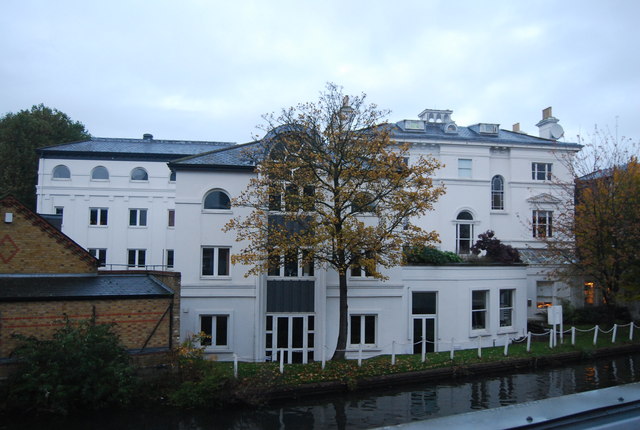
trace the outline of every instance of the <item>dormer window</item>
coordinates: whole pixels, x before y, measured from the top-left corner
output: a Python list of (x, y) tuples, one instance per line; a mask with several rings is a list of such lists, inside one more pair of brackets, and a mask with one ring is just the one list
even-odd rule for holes
[(420, 120), (404, 120), (405, 130), (410, 131), (424, 131), (424, 122)]
[(499, 131), (499, 124), (494, 124), (482, 123), (480, 124), (479, 125), (479, 130), (480, 134), (497, 135), (498, 135)]

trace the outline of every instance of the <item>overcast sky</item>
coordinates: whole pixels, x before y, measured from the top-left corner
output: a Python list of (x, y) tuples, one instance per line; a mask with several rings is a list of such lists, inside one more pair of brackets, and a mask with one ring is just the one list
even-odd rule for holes
[(158, 139), (210, 140), (241, 142), (251, 141), (262, 114), (315, 99), (328, 81), (342, 85), (346, 93), (367, 93), (368, 100), (392, 111), (389, 120), (413, 119), (425, 108), (452, 109), (455, 122), (463, 126), (479, 122), (500, 123), (506, 130), (519, 121), (523, 131), (536, 135), (542, 109), (550, 106), (565, 130), (565, 140), (575, 142), (578, 134), (589, 137), (595, 126), (625, 136), (640, 140), (640, 0), (582, 1), (372, 1), (219, 1), (191, 0), (170, 1), (4, 0), (0, 2), (0, 116), (41, 103), (56, 108), (83, 123), (92, 135), (103, 137), (139, 137), (148, 132)]

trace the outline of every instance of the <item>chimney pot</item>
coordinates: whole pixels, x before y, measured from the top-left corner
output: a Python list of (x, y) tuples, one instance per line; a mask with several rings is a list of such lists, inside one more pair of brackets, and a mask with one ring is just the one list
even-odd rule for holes
[(149, 133), (145, 133), (144, 135), (143, 133), (143, 139), (146, 140), (153, 140), (153, 135)]
[(552, 117), (552, 107), (550, 106), (542, 111), (543, 116), (543, 120), (548, 118)]

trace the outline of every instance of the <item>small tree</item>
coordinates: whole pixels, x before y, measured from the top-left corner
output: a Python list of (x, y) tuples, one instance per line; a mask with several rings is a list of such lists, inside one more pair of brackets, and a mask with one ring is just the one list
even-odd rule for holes
[(516, 249), (509, 245), (503, 244), (500, 240), (495, 237), (495, 233), (491, 229), (477, 236), (479, 237), (478, 241), (472, 246), (471, 251), (475, 256), (479, 255), (482, 251), (486, 251), (485, 258), (492, 262), (506, 264), (521, 263), (519, 253)]
[(547, 249), (560, 265), (557, 274), (563, 277), (578, 276), (594, 284), (601, 292), (606, 304), (614, 306), (617, 300), (637, 299), (640, 293), (640, 258), (637, 251), (637, 245), (640, 240), (640, 164), (637, 159), (638, 151), (637, 143), (627, 139), (617, 140), (596, 130), (591, 143), (586, 144), (582, 152), (570, 158), (562, 159), (575, 180), (569, 184), (563, 184), (558, 211), (554, 212), (553, 236), (540, 238), (545, 244)]
[(123, 348), (117, 335), (110, 324), (96, 324), (94, 319), (72, 324), (66, 317), (64, 326), (56, 331), (51, 340), (42, 340), (32, 336), (28, 337), (15, 335), (21, 342), (12, 354), (20, 363), (19, 370), (11, 382), (8, 397), (8, 405), (16, 410), (66, 413), (75, 409), (97, 409), (109, 406), (125, 404), (131, 397), (133, 388), (132, 369), (129, 363), (129, 356)]
[(348, 333), (347, 274), (350, 267), (356, 266), (374, 278), (384, 279), (381, 268), (401, 264), (403, 247), (431, 243), (437, 240), (436, 232), (425, 232), (410, 222), (417, 217), (424, 215), (443, 192), (443, 187), (433, 185), (431, 175), (440, 165), (435, 159), (420, 156), (408, 162), (409, 145), (391, 142), (390, 127), (382, 122), (387, 113), (371, 104), (365, 104), (365, 96), (347, 97), (337, 85), (329, 84), (317, 103), (308, 103), (284, 110), (279, 116), (266, 115), (265, 137), (255, 151), (257, 175), (234, 204), (252, 209), (250, 216), (234, 218), (225, 228), (236, 231), (238, 241), (246, 241), (247, 245), (232, 261), (253, 265), (251, 273), (260, 274), (272, 267), (301, 259), (302, 265), (312, 264), (336, 270), (339, 277), (339, 331), (334, 359), (344, 359)]
[(37, 183), (38, 157), (36, 149), (48, 146), (87, 139), (91, 137), (82, 123), (72, 120), (64, 113), (40, 104), (28, 110), (23, 110), (17, 113), (9, 113), (0, 119), (0, 184), (0, 194), (11, 193), (24, 204), (34, 210), (36, 205), (36, 197), (35, 188)]

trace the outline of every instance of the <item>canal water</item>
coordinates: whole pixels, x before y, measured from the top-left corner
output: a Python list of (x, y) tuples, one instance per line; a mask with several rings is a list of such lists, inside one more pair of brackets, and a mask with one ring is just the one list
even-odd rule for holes
[(2, 423), (0, 429), (76, 429), (171, 430), (318, 429), (367, 429), (503, 406), (640, 381), (640, 353), (626, 356), (579, 363), (557, 368), (549, 368), (533, 371), (459, 379), (451, 382), (425, 383), (388, 389), (377, 389), (281, 403), (260, 408), (243, 408), (193, 413), (178, 413), (167, 411), (142, 412), (135, 414), (103, 414), (80, 419), (50, 420), (45, 423)]

